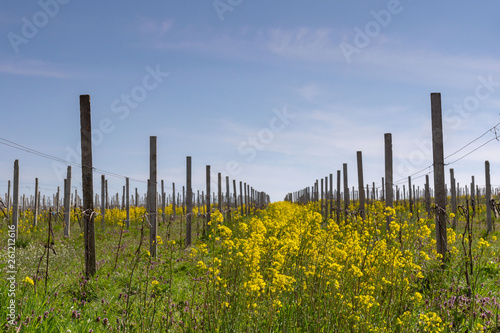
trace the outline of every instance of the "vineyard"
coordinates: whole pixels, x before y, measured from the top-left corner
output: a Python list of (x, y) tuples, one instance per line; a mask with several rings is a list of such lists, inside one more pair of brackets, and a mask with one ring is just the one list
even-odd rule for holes
[[(8, 332), (500, 332), (500, 234), (494, 227), (500, 213), (498, 190), (489, 183), (489, 161), (485, 162), (485, 188), (474, 185), (463, 188), (457, 185), (450, 168), (450, 188), (445, 188), (443, 156), (434, 156), (434, 189), (429, 183), (428, 174), (422, 191), (408, 180), (408, 186), (401, 189), (393, 184), (391, 135), (386, 133), (386, 172), (380, 189), (364, 184), (361, 152), (357, 152), (359, 186), (350, 190), (347, 184), (347, 165), (337, 172), (337, 188), (333, 186), (333, 174), (316, 181), (313, 186), (288, 194), (284, 201), (271, 203), (268, 195), (242, 182), (225, 179), (218, 172), (216, 193), (211, 187), (211, 169), (206, 167), (206, 190), (194, 192), (191, 183), (191, 157), (186, 157), (186, 183), (179, 192), (166, 193), (156, 173), (156, 137), (150, 137), (150, 176), (146, 195), (130, 194), (128, 177), (121, 193), (109, 196), (104, 174), (101, 179), (100, 197), (93, 188), (90, 116), (90, 100), (87, 95), (81, 97), (82, 153), (82, 194), (70, 193), (72, 172), (69, 166), (62, 199), (59, 192), (51, 198), (40, 197), (37, 178), (35, 194), (19, 199), (19, 160), (14, 162), (13, 193), (7, 192), (0, 200), (0, 265), (3, 275), (0, 303), (0, 326)], [(433, 136), (437, 137), (435, 144), (442, 147), (434, 117), (435, 109), (433, 103)]]

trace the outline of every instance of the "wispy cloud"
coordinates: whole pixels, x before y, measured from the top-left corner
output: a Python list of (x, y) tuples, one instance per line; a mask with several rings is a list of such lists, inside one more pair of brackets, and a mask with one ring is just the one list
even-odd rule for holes
[(317, 84), (313, 83), (302, 86), (298, 89), (300, 96), (302, 96), (306, 101), (311, 102), (318, 96), (322, 94), (322, 90), (320, 86)]
[(161, 37), (165, 35), (166, 33), (170, 31), (174, 24), (173, 19), (160, 20), (156, 19), (148, 18), (144, 17), (140, 17), (138, 23), (139, 31), (144, 34), (156, 36)]
[(269, 31), (267, 46), (269, 51), (274, 54), (283, 57), (300, 59), (308, 61), (340, 61), (342, 56), (339, 49), (332, 39), (333, 37), (333, 30), (326, 28), (321, 28), (315, 29), (303, 27), (298, 29), (284, 29), (276, 28)]
[(39, 60), (35, 60), (29, 59), (18, 60), (0, 59), (0, 73), (16, 75), (27, 76), (37, 76), (55, 78), (60, 78), (64, 79), (74, 76), (71, 72), (63, 69), (59, 69), (57, 65)]
[[(214, 33), (210, 31), (179, 31), (174, 35), (165, 33), (173, 26), (171, 21), (154, 21), (144, 20), (142, 30), (149, 32), (155, 31), (163, 37), (151, 42), (150, 47), (185, 52), (192, 52), (227, 59), (234, 61), (275, 63), (277, 58), (303, 62), (327, 72), (350, 74), (360, 77), (378, 78), (389, 81), (441, 86), (446, 84), (455, 87), (464, 86), (473, 81), (480, 75), (485, 75), (496, 72), (500, 75), (500, 58), (448, 53), (413, 45), (407, 41), (388, 36), (381, 36), (368, 47), (353, 56), (350, 65), (346, 61), (339, 46), (343, 38), (343, 33), (329, 28), (318, 28), (304, 27), (291, 29), (279, 28), (256, 29), (247, 26), (239, 29)], [(313, 92), (304, 90), (305, 94)]]

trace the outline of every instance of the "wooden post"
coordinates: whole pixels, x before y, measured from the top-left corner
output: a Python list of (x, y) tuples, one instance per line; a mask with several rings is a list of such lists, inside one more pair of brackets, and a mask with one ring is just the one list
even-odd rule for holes
[(80, 95), (80, 112), (81, 134), (82, 175), (83, 203), (83, 215), (84, 233), (85, 251), (86, 277), (89, 278), (95, 275), (96, 271), (95, 233), (94, 225), (93, 190), (93, 176), (92, 153), (91, 118), (90, 99), (90, 95)]
[(122, 190), (122, 202), (121, 209), (125, 209), (125, 202), (126, 190), (125, 185), (123, 185)]
[(150, 230), (150, 253), (153, 258), (157, 256), (157, 192), (157, 136), (150, 136), (150, 169), (149, 184), (148, 203), (149, 216)]
[(135, 207), (139, 207), (139, 199), (138, 190), (139, 189), (135, 188)]
[(491, 192), (490, 171), (490, 165), (489, 161), (485, 161), (485, 169), (486, 191), (485, 197), (486, 207), (486, 216), (487, 232), (490, 233), (493, 231), (493, 227), (491, 211)]
[(475, 197), (475, 180), (473, 175), (471, 178), (471, 202), (473, 209), (474, 212), (475, 210), (475, 206), (476, 202)]
[(217, 200), (218, 204), (218, 208), (219, 212), (222, 212), (222, 191), (221, 174), (219, 171), (218, 176), (218, 196)]
[(71, 166), (67, 166), (67, 175), (65, 183), (64, 196), (64, 237), (69, 237), (70, 235), (70, 211), (71, 205), (70, 201), (71, 193), (71, 183), (72, 173)]
[(186, 223), (186, 234), (185, 245), (186, 247), (191, 245), (192, 241), (191, 229), (193, 205), (192, 204), (192, 185), (191, 172), (192, 174), (191, 165), (191, 156), (186, 156), (186, 183), (187, 191), (186, 204), (187, 208)]
[(209, 227), (208, 222), (210, 222), (211, 212), (211, 200), (210, 196), (211, 190), (210, 186), (211, 180), (211, 176), (210, 165), (206, 165), (206, 215), (206, 231), (208, 235), (208, 233)]
[(381, 201), (384, 201), (385, 203), (385, 179), (386, 178), (382, 177), (381, 190)]
[(442, 261), (446, 260), (447, 247), (446, 208), (445, 203), (446, 199), (445, 186), (444, 161), (443, 136), (442, 121), (441, 98), (440, 93), (431, 93), (431, 100), (432, 135), (433, 147), (433, 159), (434, 181), (434, 193), (436, 208), (436, 230), (437, 252), (442, 255)]
[(344, 195), (344, 213), (345, 219), (347, 216), (347, 211), (349, 207), (350, 203), (349, 191), (348, 184), (347, 163), (344, 163), (343, 166), (343, 175)]
[(431, 214), (431, 199), (429, 181), (429, 175), (426, 175), (425, 192), (424, 196), (425, 202), (425, 207), (427, 214), (428, 218), (430, 218)]
[(328, 181), (328, 177), (327, 175), (324, 179), (325, 187), (325, 191), (324, 195), (325, 199), (324, 202), (324, 206), (325, 220), (328, 220), (329, 216), (328, 210), (329, 198), (329, 192)]
[(323, 218), (324, 218), (324, 206), (323, 208), (324, 202), (324, 185), (324, 180), (325, 179), (321, 178), (321, 182), (320, 205), (320, 213)]
[(101, 221), (101, 227), (103, 231), (105, 228), (105, 222), (106, 202), (106, 185), (105, 174), (101, 175)]
[(230, 213), (231, 210), (230, 205), (230, 185), (229, 176), (226, 176), (226, 208), (227, 212), (226, 216), (227, 216), (229, 220), (231, 216)]
[(186, 202), (185, 196), (186, 196), (185, 190), (185, 186), (182, 186), (182, 209), (183, 215), (186, 215), (186, 210), (185, 206)]
[(456, 181), (454, 177), (454, 169), (450, 167), (450, 177), (451, 197), (451, 205), (452, 211), (455, 216), (452, 223), (453, 229), (456, 229), (457, 225), (457, 215), (456, 217), (457, 211), (456, 191)]
[(337, 170), (337, 183), (336, 208), (337, 208), (336, 212), (336, 216), (337, 224), (340, 224), (340, 220), (341, 202), (341, 171), (339, 170)]
[(333, 176), (330, 172), (329, 176), (329, 180), (330, 186), (329, 191), (330, 189), (329, 197), (330, 195), (329, 201), (330, 201), (329, 205), (330, 209), (329, 214), (330, 219), (333, 219)]
[(248, 214), (248, 210), (247, 193), (247, 186), (246, 182), (242, 185), (244, 185), (244, 210), (246, 216)]
[(363, 172), (362, 157), (362, 153), (361, 151), (357, 151), (357, 158), (358, 184), (359, 208), (361, 216), (364, 220), (365, 216), (365, 198), (364, 187)]
[(172, 198), (172, 203), (173, 215), (174, 221), (176, 218), (176, 198), (175, 187), (175, 183), (172, 183), (172, 189), (173, 193)]
[(59, 213), (59, 210), (60, 206), (59, 208), (60, 194), (60, 188), (58, 185), (57, 190), (55, 203), (56, 217)]
[(242, 217), (244, 215), (243, 206), (243, 194), (242, 185), (242, 181), (239, 182), (240, 192), (240, 213)]
[(19, 161), (16, 159), (14, 163), (14, 167), (13, 190), (13, 200), (12, 225), (14, 226), (15, 240), (19, 239), (18, 238), (19, 215)]
[(129, 179), (130, 178), (126, 177), (126, 186), (125, 184), (126, 192), (125, 204), (126, 214), (126, 228), (129, 229), (130, 225), (130, 202), (129, 183)]
[[(393, 164), (392, 141), (392, 133), (385, 133), (384, 137), (385, 139), (385, 199), (386, 207), (393, 207)], [(386, 225), (386, 230), (389, 231), (390, 223), (392, 220), (392, 216), (387, 216)]]
[(413, 214), (413, 200), (412, 191), (411, 176), (408, 176), (408, 183), (409, 201), (409, 209), (411, 214)]
[(237, 213), (238, 209), (237, 193), (236, 180), (233, 179), (233, 190), (234, 194), (233, 192), (234, 202), (234, 209)]
[(35, 178), (35, 196), (34, 201), (35, 199), (34, 206), (34, 213), (33, 226), (36, 227), (38, 222), (39, 205), (39, 201), (38, 182), (38, 178)]
[(166, 198), (166, 194), (164, 190), (164, 181), (162, 178), (161, 183), (161, 198), (162, 216), (162, 222), (165, 223), (165, 214)]
[(108, 187), (108, 181), (106, 178), (105, 183), (105, 204), (106, 202), (105, 208), (108, 209), (110, 208), (109, 204)]

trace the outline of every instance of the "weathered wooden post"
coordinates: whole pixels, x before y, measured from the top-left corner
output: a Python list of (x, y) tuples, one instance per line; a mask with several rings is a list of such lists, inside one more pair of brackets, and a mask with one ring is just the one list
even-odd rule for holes
[(165, 222), (165, 205), (166, 201), (165, 192), (165, 183), (162, 178), (161, 183), (161, 212), (162, 218), (161, 220), (164, 224)]
[(247, 210), (248, 211), (247, 192), (247, 184), (245, 181), (243, 185), (244, 189), (244, 211), (246, 216), (248, 214)]
[(233, 192), (234, 202), (234, 209), (237, 213), (238, 209), (237, 192), (237, 190), (236, 181), (237, 180), (233, 179), (233, 190), (234, 194)]
[(211, 176), (210, 165), (206, 165), (206, 234), (208, 234), (209, 228), (208, 222), (209, 223), (210, 222), (211, 214), (211, 200), (210, 196), (211, 190), (210, 185), (211, 187)]
[(321, 178), (321, 187), (320, 192), (321, 190), (320, 197), (320, 213), (323, 218), (324, 216), (324, 206), (323, 208), (324, 202), (324, 180), (325, 179)]
[(121, 209), (125, 209), (125, 202), (126, 190), (125, 185), (123, 185), (122, 190), (122, 200)]
[[(226, 209), (229, 213), (230, 211), (230, 183), (229, 176), (226, 176), (226, 182), (225, 180), (226, 186)], [(230, 216), (229, 214), (228, 216)]]
[(59, 212), (59, 207), (60, 209), (59, 205), (60, 197), (60, 188), (58, 185), (57, 190), (56, 196), (55, 203), (56, 216), (58, 216)]
[(493, 231), (492, 217), (491, 212), (491, 192), (490, 171), (490, 165), (489, 161), (485, 161), (485, 169), (486, 191), (485, 197), (486, 207), (486, 216), (487, 232), (490, 233)]
[(34, 206), (34, 211), (33, 226), (36, 227), (38, 222), (39, 205), (39, 201), (38, 184), (38, 178), (35, 178), (35, 196), (34, 201), (35, 199)]
[(386, 178), (382, 177), (381, 190), (381, 201), (386, 201), (385, 196), (386, 198), (385, 193), (385, 179)]
[(70, 211), (71, 205), (70, 201), (71, 193), (71, 181), (72, 173), (71, 166), (67, 166), (67, 177), (65, 182), (64, 197), (64, 237), (69, 237), (70, 235)]
[(101, 227), (103, 231), (105, 229), (105, 225), (106, 201), (106, 185), (105, 174), (101, 175), (101, 208)]
[(424, 192), (425, 191), (424, 197), (425, 199), (425, 207), (427, 214), (428, 218), (430, 218), (431, 214), (431, 199), (430, 190), (429, 179), (429, 175), (426, 175), (426, 180)]
[(471, 178), (471, 203), (473, 207), (474, 212), (475, 210), (475, 180), (473, 175)]
[(126, 215), (126, 228), (129, 229), (130, 225), (130, 201), (129, 182), (129, 178), (127, 177), (125, 178), (126, 182), (126, 186), (125, 184), (126, 190), (126, 197), (125, 201)]
[(330, 173), (329, 176), (329, 180), (330, 186), (329, 191), (330, 189), (329, 197), (330, 195), (329, 202), (329, 216), (332, 220), (333, 218), (333, 174)]
[(344, 214), (345, 218), (347, 217), (347, 213), (350, 203), (349, 189), (348, 184), (347, 163), (343, 163), (343, 175), (344, 195)]
[(135, 207), (139, 207), (139, 199), (138, 190), (139, 189), (135, 188), (135, 198), (134, 196), (135, 202)]
[(218, 176), (218, 199), (217, 197), (218, 208), (219, 212), (222, 212), (222, 185), (221, 174), (219, 171)]
[(240, 197), (239, 195), (240, 201), (240, 213), (242, 217), (244, 215), (243, 206), (243, 198), (242, 181), (239, 182), (240, 192)]
[(185, 186), (182, 186), (182, 209), (183, 215), (186, 215), (186, 207), (185, 209), (186, 201), (185, 197), (186, 195), (185, 190)]
[[(384, 133), (385, 143), (385, 199), (386, 207), (393, 207), (393, 164), (392, 141), (392, 133)], [(391, 220), (392, 222), (392, 217), (387, 215), (386, 224), (386, 230), (389, 231), (390, 225)]]
[(378, 199), (376, 193), (375, 193), (376, 191), (375, 182), (372, 182), (372, 201), (373, 203)]
[(413, 200), (412, 191), (411, 176), (408, 176), (408, 183), (409, 201), (409, 210), (412, 215), (413, 213)]
[(251, 194), (251, 188), (249, 184), (247, 186), (248, 200), (247, 215), (251, 214), (250, 213), (250, 209), (252, 205)]
[(14, 226), (15, 240), (19, 239), (18, 238), (19, 215), (19, 161), (16, 159), (14, 163), (14, 167), (13, 190), (13, 200), (12, 225)]
[(193, 209), (192, 200), (193, 195), (192, 194), (192, 185), (191, 172), (192, 174), (191, 165), (191, 156), (186, 156), (186, 183), (187, 191), (186, 204), (187, 208), (186, 223), (186, 232), (185, 247), (192, 245), (192, 230), (191, 232), (192, 226), (191, 227), (192, 220), (192, 213)]
[(157, 256), (157, 192), (157, 136), (150, 136), (150, 169), (149, 184), (148, 203), (150, 230), (150, 253), (153, 258)]
[(456, 217), (457, 211), (456, 191), (456, 181), (454, 177), (454, 169), (450, 167), (450, 177), (451, 197), (451, 204), (452, 212), (454, 215), (452, 225), (453, 229), (456, 229), (457, 225), (457, 215)]
[(364, 219), (365, 217), (365, 196), (364, 189), (363, 170), (362, 157), (362, 153), (361, 151), (357, 151), (357, 160), (358, 182), (358, 187), (359, 207), (360, 213), (362, 218)]
[(436, 208), (436, 230), (437, 252), (442, 255), (442, 260), (446, 261), (447, 245), (446, 212), (445, 202), (446, 200), (445, 185), (444, 162), (443, 136), (442, 121), (441, 98), (441, 93), (431, 93), (432, 129), (433, 153), (434, 186), (434, 193)]
[(328, 220), (329, 216), (328, 210), (329, 200), (329, 193), (328, 180), (328, 176), (324, 177), (325, 190), (324, 197), (325, 198), (324, 202), (325, 220)]
[(174, 221), (176, 218), (176, 196), (175, 187), (175, 183), (172, 183), (172, 193), (173, 191), (172, 199), (172, 203), (173, 215)]
[(91, 116), (90, 101), (90, 95), (80, 95), (80, 112), (81, 134), (82, 175), (83, 203), (83, 217), (84, 231), (85, 251), (86, 277), (89, 278), (95, 275), (96, 271), (95, 233), (94, 224), (93, 191), (93, 176), (92, 153)]
[(337, 182), (336, 205), (336, 216), (337, 224), (340, 224), (340, 218), (341, 212), (340, 214), (341, 208), (341, 170), (337, 170)]

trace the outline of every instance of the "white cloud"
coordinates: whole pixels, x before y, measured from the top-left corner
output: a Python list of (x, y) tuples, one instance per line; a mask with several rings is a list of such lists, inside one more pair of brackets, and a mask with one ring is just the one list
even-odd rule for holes
[(139, 30), (143, 33), (149, 35), (155, 35), (161, 37), (165, 35), (172, 28), (174, 23), (172, 19), (159, 20), (148, 18), (141, 17), (138, 24), (139, 26)]
[(298, 89), (299, 93), (306, 101), (311, 102), (318, 96), (321, 95), (322, 91), (321, 87), (317, 84), (308, 84), (304, 86), (303, 86)]
[(332, 40), (332, 31), (327, 28), (314, 29), (302, 27), (302, 28), (288, 30), (276, 28), (271, 30), (268, 34), (268, 41), (267, 45), (270, 52), (279, 56), (290, 58), (296, 58), (309, 61), (338, 61), (341, 55), (337, 46)]
[(50, 63), (39, 60), (24, 59), (22, 60), (16, 60), (0, 59), (0, 73), (19, 75), (26, 76), (39, 76), (57, 78), (68, 78), (74, 75), (69, 71), (57, 68), (58, 66)]

